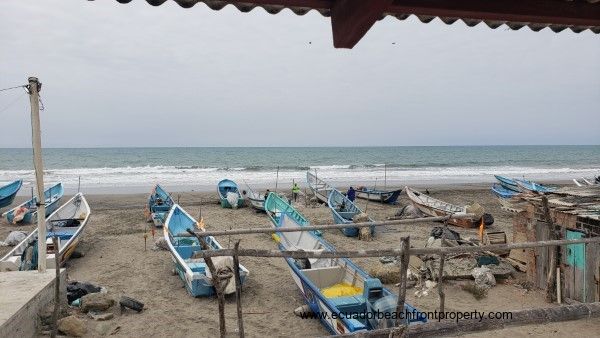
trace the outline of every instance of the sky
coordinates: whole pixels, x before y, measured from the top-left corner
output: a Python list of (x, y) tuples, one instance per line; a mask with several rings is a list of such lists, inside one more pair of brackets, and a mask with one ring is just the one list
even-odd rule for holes
[[(41, 95), (45, 109), (42, 113), (43, 146), (50, 147), (193, 146), (369, 146), (539, 144), (600, 144), (600, 36), (587, 31), (579, 34), (566, 30), (557, 34), (547, 29), (536, 33), (525, 27), (517, 32), (504, 27), (493, 30), (482, 23), (471, 29), (461, 22), (448, 26), (437, 19), (425, 25), (413, 16), (403, 22), (389, 17), (377, 23), (353, 50), (333, 49), (330, 21), (314, 11), (300, 17), (287, 10), (272, 16), (259, 8), (245, 14), (230, 6), (216, 12), (201, 4), (185, 10), (170, 0), (158, 8), (139, 0), (123, 5), (115, 1), (55, 0), (36, 1), (6, 0), (0, 1), (0, 89), (26, 83), (28, 76), (37, 76), (43, 84)], [(0, 147), (30, 147), (31, 139), (28, 96), (21, 89), (0, 92)]]

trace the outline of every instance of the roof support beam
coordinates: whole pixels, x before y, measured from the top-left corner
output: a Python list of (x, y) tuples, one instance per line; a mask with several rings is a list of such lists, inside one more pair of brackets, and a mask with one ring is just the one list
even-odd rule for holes
[(331, 10), (331, 19), (334, 47), (337, 48), (352, 48), (364, 36), (377, 20), (381, 18), (392, 2), (394, 0), (336, 0), (333, 4)]

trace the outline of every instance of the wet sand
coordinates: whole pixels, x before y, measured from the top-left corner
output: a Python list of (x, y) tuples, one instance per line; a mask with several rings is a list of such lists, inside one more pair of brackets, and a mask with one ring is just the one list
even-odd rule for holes
[[(106, 287), (116, 300), (122, 295), (131, 296), (145, 303), (145, 310), (141, 313), (115, 311), (115, 318), (104, 323), (86, 319), (89, 337), (109, 335), (114, 332), (115, 337), (135, 336), (210, 337), (218, 335), (218, 318), (216, 298), (193, 298), (187, 294), (180, 279), (172, 274), (172, 261), (168, 251), (152, 251), (153, 239), (149, 224), (145, 222), (143, 211), (147, 198), (146, 194), (121, 194), (117, 195), (87, 195), (93, 213), (78, 250), (85, 256), (67, 262), (68, 277), (72, 280), (86, 281)], [(290, 336), (299, 337), (328, 335), (328, 333), (318, 320), (300, 318), (292, 314), (295, 308), (304, 304), (284, 260), (280, 258), (262, 258), (242, 257), (239, 261), (251, 271), (244, 286), (242, 298), (245, 330), (248, 336)], [(544, 294), (540, 291), (526, 291), (515, 284), (525, 276), (518, 274), (514, 279), (510, 279), (491, 289), (485, 299), (478, 300), (460, 288), (463, 281), (452, 281), (445, 287), (446, 299), (446, 311), (500, 311), (552, 306), (544, 302)], [(172, 194), (188, 212), (195, 217), (202, 213), (208, 230), (266, 227), (270, 226), (267, 216), (248, 207), (236, 210), (221, 209), (215, 192), (182, 192)], [(338, 249), (397, 248), (401, 237), (411, 235), (411, 245), (419, 247), (424, 244), (432, 227), (440, 224), (431, 222), (418, 225), (388, 226), (378, 228), (374, 241), (368, 242), (346, 237), (339, 231), (326, 231), (323, 236)], [(454, 187), (442, 186), (430, 190), (434, 197), (457, 204), (477, 202), (495, 217), (495, 225), (489, 229), (507, 231), (508, 239), (512, 238), (511, 214), (502, 210), (485, 185), (463, 185)], [(472, 336), (522, 336), (573, 335), (592, 336), (600, 332), (600, 320), (580, 320), (575, 322), (535, 325), (472, 334)], [(241, 239), (241, 247), (277, 249), (268, 234), (257, 234), (217, 238), (224, 247), (232, 246), (237, 239)], [(306, 207), (302, 199), (296, 206), (313, 224), (332, 224), (331, 213), (326, 206)], [(439, 303), (436, 291), (423, 298), (415, 297), (413, 289), (407, 292), (408, 302), (423, 312), (436, 310)], [(394, 215), (398, 207), (369, 202), (368, 214), (377, 221)], [(227, 297), (226, 312), (228, 331), (234, 333), (237, 327), (236, 320), (235, 297)], [(31, 231), (35, 225), (13, 226), (2, 220), (0, 224), (0, 238), (4, 239), (11, 230)], [(377, 262), (377, 258), (353, 260), (367, 271)], [(476, 236), (477, 230), (456, 229), (463, 237)], [(155, 238), (162, 236), (162, 229), (156, 229)], [(0, 255), (11, 249), (0, 246)], [(364, 209), (367, 201), (359, 200), (359, 206)], [(404, 196), (400, 201), (401, 206), (407, 203)], [(143, 235), (147, 234), (146, 251)], [(385, 286), (396, 291), (394, 284)]]

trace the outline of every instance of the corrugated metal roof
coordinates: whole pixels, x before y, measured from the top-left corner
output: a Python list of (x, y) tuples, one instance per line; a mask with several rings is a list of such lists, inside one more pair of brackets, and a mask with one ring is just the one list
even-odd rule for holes
[[(314, 10), (326, 17), (330, 16), (330, 10), (333, 0), (298, 0), (276, 1), (271, 0), (235, 1), (207, 0), (172, 0), (184, 8), (190, 8), (200, 2), (203, 3), (213, 10), (220, 10), (228, 5), (232, 5), (242, 12), (249, 12), (255, 8), (260, 7), (270, 14), (276, 14), (287, 8), (297, 15), (303, 15), (312, 10)], [(393, 16), (400, 20), (404, 20), (414, 14), (422, 23), (429, 23), (437, 17), (443, 22), (449, 25), (459, 20), (463, 21), (466, 25), (471, 27), (483, 22), (493, 30), (504, 25), (513, 30), (517, 30), (525, 26), (536, 32), (548, 27), (553, 31), (558, 32), (568, 28), (576, 33), (589, 30), (597, 34), (600, 33), (600, 26), (590, 26), (544, 23), (506, 21), (450, 16), (424, 15), (417, 13), (385, 13), (384, 16)], [(586, 2), (600, 6), (600, 0), (564, 0), (575, 5), (581, 2)], [(145, 1), (154, 6), (159, 6), (168, 0), (147, 0)], [(121, 3), (128, 3), (133, 0), (115, 0)], [(279, 2), (284, 3), (283, 5), (273, 4)], [(494, 1), (492, 0), (481, 0), (484, 1)], [(556, 0), (547, 0), (552, 1), (556, 2)]]

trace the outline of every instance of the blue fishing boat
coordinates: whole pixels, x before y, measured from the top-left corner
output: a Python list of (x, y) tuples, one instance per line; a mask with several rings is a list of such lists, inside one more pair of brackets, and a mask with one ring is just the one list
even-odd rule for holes
[(507, 177), (498, 175), (494, 175), (495, 177), (500, 183), (504, 188), (517, 192), (521, 191), (516, 181)]
[[(287, 214), (288, 217), (292, 217), (297, 224), (303, 226), (309, 226), (310, 222), (299, 212), (277, 194), (271, 191), (265, 201), (265, 210), (269, 218), (273, 224), (277, 224), (282, 214)], [(321, 236), (323, 232), (316, 230), (311, 232), (317, 236)]]
[(515, 180), (520, 189), (525, 192), (530, 191), (528, 192), (543, 193), (548, 193), (556, 191), (556, 188), (550, 187), (531, 181), (521, 179), (517, 179)]
[(22, 185), (22, 180), (18, 180), (1, 187), (0, 188), (0, 208), (2, 208), (10, 205), (13, 201), (17, 193), (21, 187)]
[[(163, 227), (164, 237), (168, 244), (172, 259), (175, 265), (175, 270), (184, 283), (188, 293), (194, 297), (203, 296), (209, 296), (215, 294), (215, 292), (209, 270), (205, 263), (204, 259), (194, 257), (194, 253), (202, 250), (199, 240), (195, 237), (188, 237), (187, 229), (197, 230), (197, 221), (178, 205), (176, 203), (170, 210)], [(214, 250), (223, 249), (213, 236), (205, 237), (208, 245)], [(246, 268), (240, 265), (240, 277), (242, 284), (247, 277), (249, 272)], [(235, 289), (235, 281), (232, 277), (230, 281), (231, 284), (226, 287), (225, 293), (229, 293), (232, 284), (234, 293)], [(217, 257), (212, 259), (215, 265), (219, 265)], [(223, 259), (232, 260), (232, 257), (218, 257)]]
[[(14, 208), (1, 215), (6, 218), (8, 222), (13, 224), (22, 223), (33, 223), (37, 222), (37, 216), (38, 212), (37, 207), (38, 199), (36, 195), (30, 199)], [(64, 189), (62, 183), (58, 183), (47, 189), (44, 192), (45, 216), (47, 216), (54, 212), (59, 206), (60, 201), (64, 194)]]
[[(55, 269), (55, 256), (58, 252), (60, 265), (64, 264), (72, 254), (76, 248), (87, 225), (91, 212), (89, 205), (83, 194), (78, 193), (52, 213), (46, 220), (46, 237), (44, 240), (46, 244), (46, 265), (48, 269)], [(16, 245), (13, 249), (0, 259), (0, 271), (15, 271), (36, 270), (38, 265), (39, 260), (37, 247), (38, 235), (38, 231), (34, 230), (20, 243)], [(53, 237), (58, 237), (58, 248), (54, 248)]]
[(399, 196), (403, 189), (393, 190), (383, 190), (373, 189), (365, 187), (360, 187), (356, 189), (356, 197), (359, 198), (382, 203), (387, 204), (396, 204), (397, 200)]
[(219, 195), (221, 206), (224, 208), (233, 208), (242, 207), (244, 204), (244, 200), (239, 190), (238, 185), (234, 181), (227, 179), (223, 179), (218, 183), (217, 190)]
[[(379, 279), (373, 278), (347, 258), (322, 258), (302, 259), (285, 258), (294, 280), (310, 310), (315, 313), (325, 327), (333, 334), (339, 334), (380, 329), (395, 325), (396, 315), (397, 296), (383, 286)], [(323, 239), (316, 236), (311, 232), (277, 232), (273, 237), (281, 251), (293, 250), (312, 251), (335, 251), (334, 247)], [(286, 228), (303, 226), (296, 221), (296, 217), (283, 210), (291, 210), (282, 207), (279, 217), (271, 219), (275, 228)], [(410, 314), (412, 318), (407, 318), (408, 322), (426, 321), (425, 315), (406, 303), (404, 307), (405, 314)], [(270, 204), (270, 199), (277, 198), (272, 192), (267, 198), (266, 205)]]
[(493, 184), (491, 190), (493, 194), (500, 198), (504, 199), (508, 199), (513, 197), (519, 193), (512, 190), (507, 189), (503, 186), (497, 183)]
[(153, 222), (155, 226), (162, 227), (169, 211), (174, 204), (175, 204), (170, 194), (164, 190), (161, 186), (157, 184), (152, 191), (148, 199), (147, 211), (149, 220)]
[[(328, 205), (332, 213), (335, 224), (346, 224), (350, 225), (354, 223), (353, 219), (355, 216), (363, 213), (361, 209), (356, 206), (356, 205), (340, 192), (334, 188), (330, 193), (328, 199)], [(342, 233), (346, 236), (351, 237), (356, 237), (359, 233), (359, 228), (350, 226), (342, 229)], [(375, 230), (375, 226), (371, 226), (370, 230), (372, 236)], [(364, 221), (373, 222), (373, 221), (370, 217)]]

